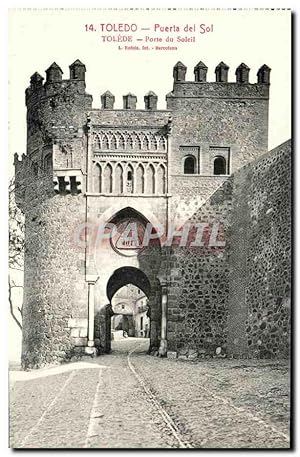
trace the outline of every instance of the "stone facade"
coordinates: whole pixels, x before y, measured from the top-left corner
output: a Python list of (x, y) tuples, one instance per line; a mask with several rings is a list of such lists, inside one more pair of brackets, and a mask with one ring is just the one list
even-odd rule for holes
[(129, 284), (119, 289), (114, 295), (111, 301), (112, 307), (114, 314), (111, 320), (111, 326), (112, 330), (125, 330), (129, 337), (141, 337), (145, 336), (145, 330), (150, 328), (149, 323), (149, 319), (147, 316), (147, 312), (148, 308), (147, 303), (148, 299), (141, 290), (131, 284)]
[[(281, 149), (267, 155), (269, 86), (270, 69), (266, 66), (259, 68), (257, 83), (248, 83), (249, 68), (243, 64), (236, 70), (236, 83), (228, 82), (228, 66), (222, 62), (216, 69), (216, 82), (206, 82), (206, 67), (201, 61), (195, 68), (195, 81), (185, 81), (186, 67), (180, 61), (173, 69), (173, 90), (166, 96), (167, 110), (157, 110), (157, 96), (151, 90), (144, 96), (145, 110), (136, 109), (136, 95), (129, 93), (123, 97), (124, 109), (114, 109), (115, 96), (107, 90), (101, 97), (101, 109), (92, 108), (92, 98), (85, 90), (85, 66), (78, 59), (70, 67), (70, 79), (62, 79), (63, 70), (54, 62), (46, 72), (46, 82), (37, 72), (32, 76), (26, 94), (28, 136), (26, 156), (15, 157), (16, 179), (16, 201), (25, 214), (25, 292), (23, 310), (23, 338), (22, 361), (24, 367), (37, 367), (69, 360), (84, 353), (97, 354), (110, 351), (111, 300), (118, 289), (131, 282), (149, 298), (150, 316), (150, 352), (166, 355), (167, 350), (183, 355), (244, 354), (261, 357), (286, 354), (287, 313), (287, 276), (281, 274), (282, 266), (288, 272), (288, 252), (278, 233), (288, 227), (288, 212), (278, 219), (279, 211), (275, 204), (281, 194), (277, 182), (287, 189), (288, 174), (278, 173), (275, 181), (269, 178), (286, 158)], [(188, 222), (203, 222), (203, 218), (212, 223), (221, 223), (225, 247), (193, 249), (165, 248), (159, 240), (153, 240), (147, 248), (130, 252), (109, 242), (97, 245), (97, 229), (110, 223), (120, 227), (135, 221), (141, 227), (162, 225), (166, 229), (173, 224), (179, 227)], [(265, 268), (282, 278), (282, 285), (270, 285), (268, 292), (263, 292)], [(267, 239), (270, 233), (281, 248), (275, 256)], [(254, 227), (258, 234), (251, 241), (257, 210), (266, 214)], [(264, 266), (259, 270), (253, 262), (260, 262), (261, 246), (265, 246)], [(247, 235), (247, 240), (241, 234), (241, 227)]]
[(146, 296), (141, 296), (136, 300), (135, 305), (135, 313), (134, 317), (135, 323), (135, 336), (138, 337), (144, 337), (148, 338), (149, 337), (150, 325), (150, 320), (148, 316), (148, 300)]
[(290, 339), (291, 263), (290, 253), (291, 243), (291, 141), (285, 143), (234, 173), (208, 200), (190, 219), (194, 222), (208, 222), (212, 219), (222, 222), (223, 232), (219, 239), (227, 241), (224, 247), (214, 248), (205, 245), (201, 248), (193, 248), (187, 249), (178, 247), (172, 251), (172, 265), (168, 313), (168, 347), (184, 358), (196, 354), (201, 357), (212, 356), (258, 357), (265, 358), (287, 357), (289, 353)]
[[(289, 141), (274, 149), (252, 164), (237, 172), (234, 179), (233, 200), (233, 214), (231, 242), (231, 290), (229, 304), (229, 345), (232, 353), (239, 355), (240, 340), (237, 319), (241, 323), (242, 316), (246, 326), (246, 333), (243, 337), (244, 353), (248, 353), (252, 357), (268, 358), (279, 357), (287, 357), (289, 353), (290, 341), (291, 273), (291, 234), (292, 230), (291, 213), (291, 142)], [(244, 241), (240, 242), (241, 237)]]

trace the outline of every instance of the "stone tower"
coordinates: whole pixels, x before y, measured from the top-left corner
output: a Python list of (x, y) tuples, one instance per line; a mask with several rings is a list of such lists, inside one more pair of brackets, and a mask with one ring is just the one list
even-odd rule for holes
[(269, 69), (266, 65), (259, 70), (257, 84), (248, 83), (249, 68), (243, 63), (236, 69), (236, 82), (228, 82), (229, 67), (222, 62), (216, 68), (216, 82), (206, 82), (207, 66), (201, 62), (194, 69), (195, 81), (186, 81), (187, 68), (180, 61), (173, 68), (174, 88), (166, 97), (167, 109), (157, 110), (157, 95), (150, 90), (144, 97), (145, 109), (137, 109), (137, 97), (131, 93), (123, 96), (123, 109), (114, 109), (115, 96), (107, 90), (101, 97), (102, 109), (92, 108), (92, 98), (85, 90), (85, 65), (77, 59), (70, 67), (70, 79), (62, 79), (63, 71), (55, 62), (46, 71), (46, 81), (39, 73), (34, 73), (26, 90), (27, 122), (27, 153), (20, 159), (15, 157), (17, 201), (25, 216), (25, 270), (22, 362), (24, 367), (40, 367), (46, 364), (63, 362), (77, 355), (108, 352), (110, 348), (110, 302), (117, 290), (129, 283), (136, 285), (148, 296), (151, 315), (150, 351), (165, 355), (166, 350), (176, 350), (177, 330), (176, 315), (180, 314), (176, 302), (177, 287), (172, 282), (179, 269), (171, 260), (172, 251), (163, 248), (159, 239), (154, 239), (144, 250), (135, 245), (128, 249), (115, 242), (98, 243), (98, 229), (112, 223), (122, 228), (135, 221), (143, 232), (147, 225), (169, 227), (172, 223), (182, 225), (226, 182), (235, 171), (267, 152), (268, 133)]

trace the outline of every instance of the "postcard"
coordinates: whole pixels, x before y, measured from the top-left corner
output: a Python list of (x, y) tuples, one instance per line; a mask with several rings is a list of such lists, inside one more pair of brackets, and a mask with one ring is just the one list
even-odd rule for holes
[(9, 271), (10, 447), (16, 449), (290, 449), (292, 441), (290, 424), (291, 292), (291, 148), (291, 86), (292, 12), (288, 9), (224, 9), (162, 8), (52, 9), (11, 9), (9, 15)]

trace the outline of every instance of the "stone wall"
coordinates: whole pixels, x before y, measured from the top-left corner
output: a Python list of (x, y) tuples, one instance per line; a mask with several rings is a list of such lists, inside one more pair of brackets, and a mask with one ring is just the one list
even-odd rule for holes
[(92, 125), (119, 128), (123, 128), (123, 129), (135, 127), (145, 128), (149, 127), (162, 128), (168, 123), (169, 116), (171, 115), (171, 111), (161, 110), (150, 111), (146, 110), (138, 110), (134, 109), (130, 110), (122, 109), (105, 110), (93, 109), (90, 113)]
[(67, 138), (68, 140), (72, 139), (83, 126), (86, 120), (86, 112), (92, 108), (92, 97), (85, 92), (85, 81), (67, 80), (57, 82), (47, 83), (39, 88), (27, 89), (26, 101), (27, 109), (27, 154), (31, 154), (42, 146), (52, 143), (53, 139), (58, 138), (62, 139)]
[[(187, 222), (192, 224), (199, 223), (208, 223), (208, 236), (203, 235), (204, 246), (186, 248), (182, 247), (174, 247), (171, 256), (171, 272), (170, 291), (168, 305), (168, 347), (170, 351), (177, 351), (179, 356), (212, 356), (218, 347), (222, 353), (226, 353), (229, 288), (229, 264), (228, 260), (230, 237), (229, 217), (232, 197), (232, 183), (230, 179), (222, 184), (207, 202), (190, 217)], [(208, 240), (211, 234), (212, 223), (220, 222), (219, 241), (225, 241), (225, 247), (209, 247)]]
[[(27, 155), (15, 159), (16, 175), (16, 201), (25, 214), (26, 225), (25, 282), (23, 317), (23, 366), (36, 367), (68, 360), (83, 351), (87, 341), (88, 296), (86, 274), (99, 276), (95, 289), (95, 344), (100, 354), (107, 349), (109, 340), (107, 283), (117, 269), (128, 267), (138, 268), (146, 275), (151, 285), (149, 300), (151, 311), (151, 348), (158, 349), (161, 323), (161, 290), (158, 277), (164, 281), (170, 275), (168, 329), (169, 349), (178, 351), (182, 356), (236, 354), (266, 357), (286, 354), (288, 290), (288, 238), (282, 239), (282, 233), (288, 231), (288, 214), (281, 202), (285, 201), (288, 209), (287, 172), (283, 165), (287, 158), (286, 145), (238, 172), (242, 166), (267, 152), (269, 80), (256, 84), (219, 82), (215, 83), (175, 81), (172, 92), (167, 95), (167, 110), (146, 109), (135, 110), (135, 101), (122, 110), (114, 110), (112, 102), (100, 109), (92, 109), (92, 97), (85, 92), (84, 65), (77, 61), (75, 65), (82, 76), (77, 81), (71, 68), (70, 80), (62, 80), (62, 70), (54, 63), (47, 71), (46, 84), (40, 74), (33, 75), (26, 96), (28, 133), (27, 138)], [(171, 251), (152, 247), (135, 257), (121, 256), (111, 248), (86, 253), (72, 242), (72, 234), (83, 221), (98, 224), (113, 221), (123, 210), (130, 211), (135, 219), (166, 227), (171, 223), (197, 222), (220, 223), (219, 242), (225, 241), (225, 246), (192, 248), (173, 247)], [(151, 192), (143, 187), (150, 178), (145, 172), (143, 184), (131, 183), (133, 193), (117, 189), (115, 175), (111, 174), (112, 190), (107, 196), (102, 188), (93, 189), (95, 162), (108, 161), (113, 157), (121, 162), (124, 176), (132, 162), (158, 166)], [(118, 141), (97, 145), (94, 139), (111, 131), (128, 134), (131, 139), (122, 149)], [(213, 176), (213, 160), (222, 150), (229, 165), (222, 176)], [(184, 174), (184, 159), (190, 148), (197, 156), (197, 168), (194, 175)], [(163, 170), (163, 186), (158, 186), (156, 178)]]
[(289, 316), (291, 281), (291, 263), (290, 259), (291, 239), (291, 177), (290, 173), (291, 145), (287, 142), (243, 168), (226, 181), (192, 217), (188, 222), (220, 222), (223, 232), (223, 239), (227, 242), (224, 248), (210, 248), (206, 246), (188, 249), (180, 248), (173, 249), (171, 260), (172, 265), (168, 315), (168, 339), (170, 351), (177, 351), (179, 356), (196, 356), (229, 355), (243, 357), (287, 357), (289, 349)]
[(27, 368), (43, 367), (48, 364), (68, 361), (87, 344), (87, 303), (88, 295), (85, 281), (84, 252), (80, 251), (73, 241), (72, 232), (76, 218), (84, 218), (84, 199), (82, 195), (59, 195), (55, 194), (51, 177), (35, 180), (34, 186), (27, 186), (26, 190), (25, 243), (25, 264), (23, 318), (22, 365)]
[[(16, 178), (16, 199), (25, 215), (25, 259), (23, 323), (22, 365), (27, 368), (42, 367), (49, 364), (67, 361), (81, 352), (87, 344), (87, 309), (88, 293), (85, 278), (85, 252), (74, 243), (73, 237), (77, 224), (85, 221), (85, 197), (76, 182), (74, 187), (70, 182), (71, 176), (83, 175), (85, 168), (85, 139), (82, 126), (86, 121), (86, 110), (91, 108), (92, 97), (85, 93), (85, 81), (63, 80), (47, 81), (43, 86), (41, 76), (34, 74), (30, 86), (26, 91), (27, 119), (27, 155), (23, 155), (20, 162), (15, 156)], [(69, 186), (59, 192), (54, 180), (64, 179), (65, 172), (57, 178), (57, 170), (61, 168), (69, 168), (69, 182)]]
[(228, 178), (223, 176), (210, 176), (188, 175), (177, 175), (171, 179), (171, 190), (172, 198), (170, 198), (170, 219), (175, 224), (181, 224), (188, 219), (191, 218), (198, 208), (202, 207), (213, 194), (219, 189)]
[[(289, 351), (291, 280), (291, 142), (288, 141), (237, 173), (234, 180), (233, 199), (233, 215), (231, 247), (231, 267), (229, 311), (229, 340), (230, 352), (235, 355), (241, 355), (239, 331), (237, 319), (244, 322), (243, 351), (247, 342), (247, 353), (252, 357), (270, 358), (275, 357), (288, 357)], [(242, 315), (238, 319), (238, 307)]]
[(167, 95), (167, 108), (172, 110), (172, 149), (173, 153), (170, 159), (170, 175), (176, 175), (182, 173), (182, 162), (178, 159), (181, 147), (200, 147), (199, 168), (201, 174), (213, 174), (213, 170), (209, 173), (208, 163), (210, 162), (211, 148), (216, 147), (230, 148), (230, 167), (231, 173), (248, 163), (267, 151), (268, 139), (268, 123), (269, 85), (265, 84), (208, 83), (201, 83), (186, 81), (182, 82), (174, 82), (173, 91)]

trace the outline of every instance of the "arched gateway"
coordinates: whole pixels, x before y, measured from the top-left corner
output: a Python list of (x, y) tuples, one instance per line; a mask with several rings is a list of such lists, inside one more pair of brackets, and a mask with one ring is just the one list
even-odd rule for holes
[[(140, 242), (147, 223), (160, 224), (167, 233), (171, 227), (187, 227), (189, 222), (200, 225), (209, 220), (230, 225), (234, 219), (233, 181), (227, 177), (267, 152), (268, 108), (270, 68), (264, 65), (258, 70), (256, 83), (227, 82), (227, 65), (216, 66), (216, 82), (210, 82), (199, 76), (199, 67), (195, 67), (195, 81), (185, 80), (186, 68), (180, 61), (174, 66), (172, 91), (166, 95), (166, 109), (157, 109), (157, 96), (151, 91), (144, 97), (145, 109), (136, 109), (137, 98), (131, 94), (123, 97), (124, 109), (114, 109), (115, 96), (108, 92), (101, 96), (102, 108), (92, 107), (92, 96), (86, 92), (85, 65), (77, 59), (70, 67), (70, 79), (62, 79), (62, 70), (55, 62), (46, 71), (46, 80), (35, 71), (26, 92), (27, 120), (27, 150), (20, 160), (15, 156), (16, 183), (15, 190), (16, 203), (25, 214), (24, 301), (22, 312), (22, 365), (26, 368), (36, 368), (77, 358), (86, 353), (105, 352), (107, 343), (106, 312), (110, 299), (107, 293), (107, 285), (112, 293), (119, 283), (119, 272), (123, 272), (127, 281), (132, 271), (131, 281), (139, 281), (141, 271), (150, 283), (149, 304), (151, 311), (151, 350), (166, 356), (166, 348), (171, 353), (185, 355), (194, 350), (197, 354), (213, 355), (222, 344), (229, 351), (247, 353), (247, 313), (234, 313), (235, 307), (245, 300), (247, 287), (245, 282), (239, 283), (239, 293), (233, 303), (228, 294), (235, 256), (227, 256), (226, 249), (233, 249), (234, 243), (227, 243), (224, 255), (212, 247), (195, 249), (161, 247), (159, 240), (153, 240), (146, 248)], [(97, 228), (107, 224), (116, 224), (116, 236), (91, 246), (84, 246), (90, 238), (85, 232), (92, 228), (91, 239)], [(126, 235), (136, 223), (136, 236), (130, 241)], [(226, 319), (231, 311), (234, 315), (231, 332)], [(235, 328), (243, 329), (241, 339), (236, 339)], [(188, 164), (183, 165), (186, 157), (195, 158)], [(224, 230), (228, 239), (234, 232)], [(242, 118), (247, 118), (249, 122), (241, 125)], [(212, 116), (215, 122), (207, 122)]]
[(113, 314), (111, 302), (117, 291), (125, 285), (132, 284), (142, 291), (147, 296), (150, 319), (150, 352), (158, 351), (160, 345), (162, 312), (161, 301), (162, 292), (159, 279), (163, 255), (159, 238), (150, 239), (146, 246), (142, 245), (146, 231), (150, 226), (155, 234), (154, 224), (150, 221), (139, 211), (131, 207), (126, 207), (116, 212), (104, 223), (111, 231), (111, 236), (107, 238), (97, 246), (93, 253), (92, 262), (99, 278), (93, 286), (93, 303), (95, 317), (94, 324), (95, 324), (93, 344), (99, 353), (111, 352), (111, 340), (110, 321)]
[[(106, 331), (105, 352), (110, 352), (111, 348), (111, 317), (113, 314), (112, 304), (112, 300), (115, 294), (122, 288), (130, 284), (138, 288), (138, 290), (143, 292), (148, 299), (151, 295), (151, 285), (149, 280), (145, 273), (141, 270), (137, 268), (129, 266), (130, 267), (122, 267), (116, 270), (109, 279), (107, 286), (107, 296), (109, 303), (106, 307)], [(150, 330), (151, 328), (151, 309), (149, 305), (148, 308), (147, 314), (150, 318)]]
[(122, 287), (128, 284), (132, 284), (142, 290), (146, 294), (144, 295), (150, 296), (151, 291), (151, 287), (150, 282), (147, 277), (143, 271), (137, 268), (133, 267), (122, 267), (117, 269), (110, 278), (107, 284), (107, 295), (109, 302), (113, 298), (114, 294)]

